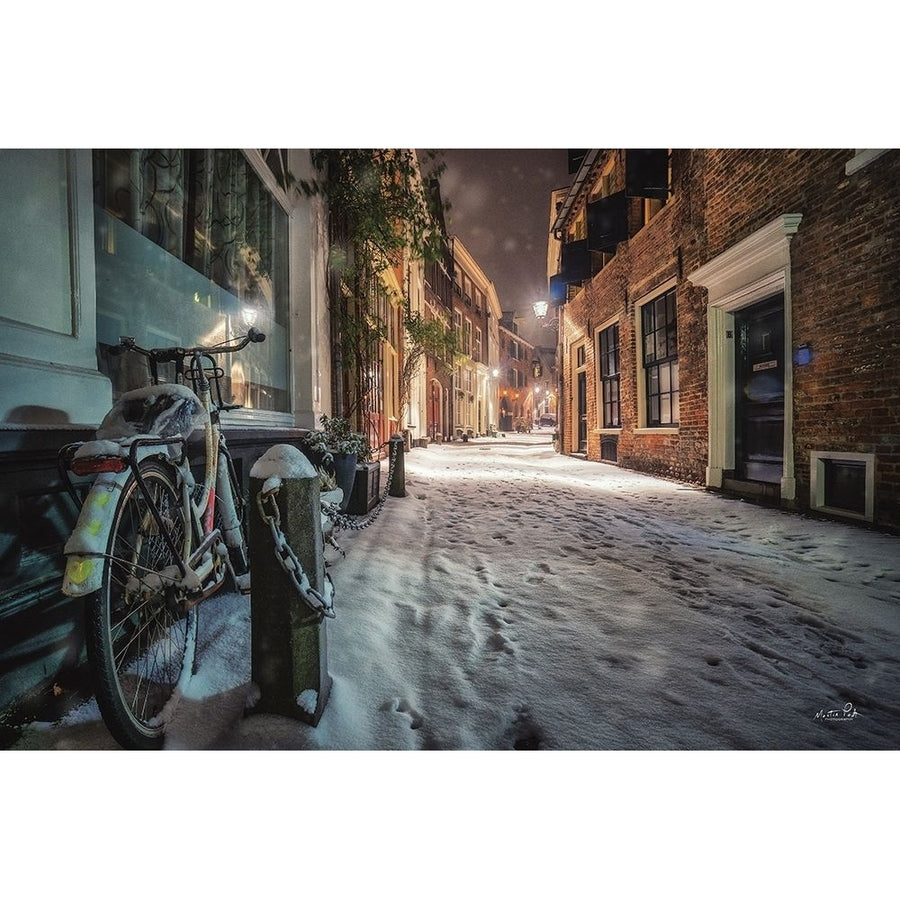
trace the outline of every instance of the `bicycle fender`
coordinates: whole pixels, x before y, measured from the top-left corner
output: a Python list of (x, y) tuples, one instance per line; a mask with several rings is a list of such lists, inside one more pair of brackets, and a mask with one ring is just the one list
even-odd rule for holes
[(115, 512), (122, 489), (131, 472), (127, 469), (120, 473), (104, 473), (98, 476), (85, 499), (75, 527), (63, 549), (63, 554), (67, 557), (62, 586), (63, 593), (71, 597), (83, 597), (100, 589), (103, 572), (103, 556), (106, 552)]

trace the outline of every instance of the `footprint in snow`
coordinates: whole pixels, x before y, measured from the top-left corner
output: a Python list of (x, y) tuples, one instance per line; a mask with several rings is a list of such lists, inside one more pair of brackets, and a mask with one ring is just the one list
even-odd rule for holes
[(423, 717), (417, 712), (405, 698), (398, 698), (396, 697), (391, 700), (387, 701), (381, 705), (380, 711), (392, 711), (409, 716), (411, 730), (417, 730), (423, 725), (424, 721)]
[(527, 705), (516, 708), (516, 715), (507, 733), (511, 741), (512, 748), (516, 750), (541, 750), (544, 737), (542, 730), (533, 720)]

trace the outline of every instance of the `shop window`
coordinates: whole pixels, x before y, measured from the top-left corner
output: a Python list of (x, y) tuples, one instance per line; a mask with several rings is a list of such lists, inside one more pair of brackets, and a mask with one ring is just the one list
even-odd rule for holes
[(602, 330), (599, 334), (598, 343), (598, 354), (600, 362), (601, 395), (602, 401), (602, 422), (604, 428), (616, 428), (621, 426), (620, 403), (620, 379), (619, 326), (618, 322)]
[(646, 396), (646, 423), (648, 427), (677, 425), (679, 420), (679, 369), (677, 345), (677, 322), (675, 289), (673, 289), (646, 304), (641, 308), (643, 351), (643, 362)]
[(95, 245), (97, 280), (97, 328), (102, 358), (117, 391), (128, 388), (125, 372), (116, 369), (105, 351), (125, 333), (144, 346), (211, 344), (230, 339), (255, 324), (267, 338), (228, 362), (225, 385), (234, 402), (254, 410), (290, 413), (289, 359), (288, 217), (280, 201), (265, 187), (246, 156), (239, 150), (99, 150), (94, 152)]

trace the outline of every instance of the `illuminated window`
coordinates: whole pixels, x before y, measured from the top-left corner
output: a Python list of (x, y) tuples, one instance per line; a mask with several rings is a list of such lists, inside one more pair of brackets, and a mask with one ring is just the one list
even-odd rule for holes
[(600, 332), (598, 352), (600, 363), (601, 390), (603, 417), (603, 427), (608, 428), (620, 427), (621, 423), (620, 410), (620, 365), (619, 342), (619, 324), (613, 324)]
[(643, 362), (646, 392), (646, 423), (649, 427), (676, 425), (679, 420), (679, 369), (677, 345), (676, 291), (672, 289), (641, 307), (643, 350)]
[[(251, 409), (290, 412), (288, 347), (289, 325), (288, 218), (282, 203), (267, 189), (246, 156), (239, 150), (171, 150), (94, 150), (95, 249), (97, 282), (97, 330), (103, 359), (112, 367), (104, 348), (117, 344), (121, 334), (131, 335), (143, 346), (212, 344), (245, 332), (251, 323), (266, 334), (266, 341), (248, 348), (226, 373), (234, 402)], [(116, 381), (117, 371), (107, 372)]]

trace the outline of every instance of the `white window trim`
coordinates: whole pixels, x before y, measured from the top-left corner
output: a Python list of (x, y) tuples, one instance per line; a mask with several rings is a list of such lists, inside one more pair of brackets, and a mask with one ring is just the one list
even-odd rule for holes
[(644, 434), (679, 434), (681, 428), (677, 425), (647, 426), (646, 370), (644, 366), (643, 355), (643, 331), (641, 310), (643, 306), (656, 299), (673, 288), (677, 288), (677, 278), (673, 277), (663, 282), (635, 301), (634, 310), (635, 355), (637, 424), (633, 433), (637, 435)]
[[(601, 434), (617, 434), (622, 432), (622, 425), (607, 427), (603, 425), (603, 401), (602, 376), (599, 347), (599, 335), (608, 328), (614, 325), (620, 325), (620, 341), (621, 341), (621, 316), (617, 314), (594, 329), (593, 340), (594, 357), (596, 361), (595, 368), (595, 395), (597, 399), (597, 417), (600, 424), (594, 429), (594, 433)], [(622, 347), (620, 342), (619, 348), (620, 361), (619, 366), (620, 390), (619, 405), (619, 413), (620, 423), (622, 420), (621, 391), (622, 369)]]
[(857, 149), (854, 156), (845, 164), (845, 174), (849, 176), (860, 170), (888, 151), (887, 149)]
[[(874, 483), (875, 455), (851, 452), (825, 451), (810, 451), (810, 506), (812, 510), (861, 521), (874, 522)], [(860, 515), (848, 510), (825, 505), (825, 460), (865, 462), (865, 515)]]

